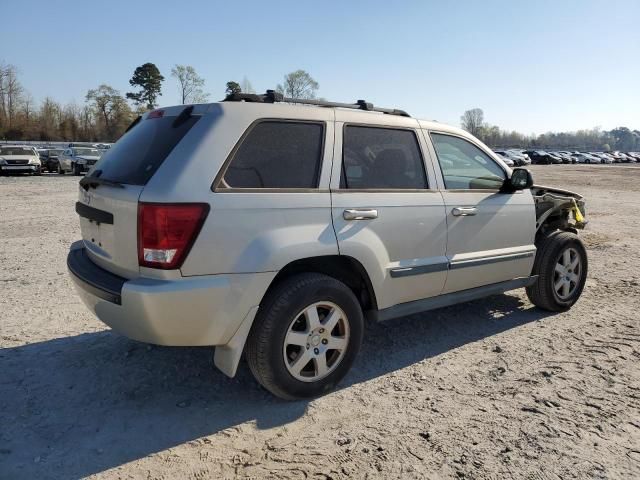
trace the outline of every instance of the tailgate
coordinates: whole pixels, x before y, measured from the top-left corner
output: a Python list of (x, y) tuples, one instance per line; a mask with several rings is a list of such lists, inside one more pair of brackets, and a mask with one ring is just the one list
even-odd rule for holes
[(127, 278), (132, 278), (139, 275), (137, 247), (137, 219), (138, 199), (144, 187), (133, 185), (124, 185), (120, 188), (103, 185), (86, 190), (80, 186), (79, 200), (75, 210), (79, 214), (82, 238), (92, 260), (101, 267), (117, 275)]
[(82, 180), (76, 210), (80, 217), (82, 237), (92, 261), (116, 275), (127, 278), (138, 277), (140, 272), (137, 252), (138, 210), (138, 201), (144, 187), (166, 159), (199, 120), (207, 105), (189, 106), (182, 105), (153, 111), (138, 118), (118, 141), (103, 155), (87, 177)]

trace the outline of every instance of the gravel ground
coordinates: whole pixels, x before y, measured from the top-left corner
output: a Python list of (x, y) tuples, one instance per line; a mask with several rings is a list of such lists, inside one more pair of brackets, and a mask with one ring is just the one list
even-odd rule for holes
[(66, 274), (65, 258), (69, 244), (80, 236), (74, 209), (77, 177), (0, 177), (0, 478), (136, 478), (159, 479), (184, 478), (527, 478), (640, 478), (640, 226), (635, 214), (640, 200), (640, 166), (564, 166), (532, 167), (537, 183), (574, 189), (587, 197), (589, 225), (582, 236), (590, 254), (589, 280), (582, 298), (570, 312), (555, 315), (535, 309), (521, 291), (397, 320), (383, 325), (368, 325), (362, 353), (338, 391), (311, 402), (280, 402), (257, 386), (244, 363), (235, 379), (229, 379), (213, 368), (211, 349), (154, 347), (132, 341), (106, 330), (80, 303)]

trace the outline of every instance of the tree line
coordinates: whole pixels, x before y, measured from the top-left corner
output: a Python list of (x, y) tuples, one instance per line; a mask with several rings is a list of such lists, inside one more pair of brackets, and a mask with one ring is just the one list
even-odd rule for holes
[(626, 127), (618, 127), (609, 131), (603, 130), (597, 127), (573, 132), (549, 132), (538, 135), (527, 135), (514, 131), (503, 130), (496, 126), (485, 122), (483, 110), (478, 108), (465, 111), (461, 118), (461, 127), (466, 130), (492, 148), (516, 148), (549, 150), (588, 151), (640, 151), (640, 130), (632, 130)]
[[(165, 78), (155, 64), (147, 62), (135, 69), (129, 82), (133, 90), (124, 94), (111, 86), (103, 84), (86, 92), (83, 104), (71, 103), (64, 105), (47, 96), (37, 106), (30, 93), (26, 91), (20, 82), (17, 68), (13, 65), (0, 63), (0, 140), (71, 141), (116, 141), (136, 116), (157, 106)], [(596, 128), (571, 132), (550, 132), (539, 135), (527, 135), (514, 131), (508, 131), (485, 122), (483, 110), (475, 108), (464, 112), (461, 118), (461, 126), (492, 148), (527, 148), (600, 151), (616, 150), (627, 151), (640, 151), (640, 131), (622, 127), (607, 131)], [(209, 102), (210, 95), (205, 89), (205, 80), (190, 65), (175, 65), (169, 74), (177, 84), (179, 93), (179, 102), (184, 104)], [(276, 85), (276, 90), (286, 97), (297, 98), (315, 98), (320, 84), (302, 69), (284, 75), (283, 83)], [(230, 81), (225, 84), (225, 94), (241, 93), (256, 93), (251, 83), (246, 77), (241, 82)]]
[[(72, 102), (64, 105), (47, 96), (37, 105), (31, 95), (21, 84), (16, 66), (0, 62), (0, 140), (9, 141), (31, 140), (40, 141), (81, 141), (92, 142), (117, 140), (136, 117), (146, 111), (156, 108), (165, 78), (154, 63), (145, 63), (135, 69), (129, 82), (133, 90), (124, 94), (106, 83), (87, 91), (82, 104)], [(177, 84), (180, 104), (206, 103), (211, 95), (205, 90), (205, 80), (190, 65), (175, 65), (171, 71), (171, 76)], [(284, 76), (284, 82), (275, 88), (286, 96), (302, 98), (314, 98), (319, 85), (308, 73), (300, 69)], [(226, 83), (225, 94), (242, 92), (255, 93), (251, 82), (245, 77), (241, 82), (231, 81)]]

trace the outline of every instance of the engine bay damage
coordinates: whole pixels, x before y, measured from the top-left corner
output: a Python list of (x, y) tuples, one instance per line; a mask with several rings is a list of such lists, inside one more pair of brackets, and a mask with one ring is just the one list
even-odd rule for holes
[(559, 229), (573, 231), (584, 229), (587, 223), (584, 198), (580, 195), (576, 193), (560, 189), (542, 186), (534, 185), (531, 189), (535, 204), (536, 214), (536, 234), (542, 234)]

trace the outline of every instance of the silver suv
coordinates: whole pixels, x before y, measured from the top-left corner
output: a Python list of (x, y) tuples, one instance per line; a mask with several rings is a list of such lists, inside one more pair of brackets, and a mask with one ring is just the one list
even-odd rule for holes
[(490, 149), (466, 132), (438, 123), (414, 119), (401, 110), (381, 109), (363, 101), (349, 104), (283, 98), (271, 90), (263, 95), (236, 94), (219, 103), (162, 108), (141, 116), (80, 182), (77, 210), (83, 239), (71, 245), (67, 266), (84, 302), (102, 322), (132, 339), (163, 345), (186, 346), (215, 345), (215, 365), (228, 376), (234, 376), (243, 351), (256, 380), (275, 395), (289, 399), (314, 396), (333, 389), (350, 368), (359, 350), (367, 321), (382, 321), (524, 287), (534, 305), (557, 312), (570, 308), (581, 294), (587, 273), (587, 256), (576, 230), (584, 227), (584, 202), (578, 194), (534, 185), (529, 171), (521, 169), (510, 170)]

